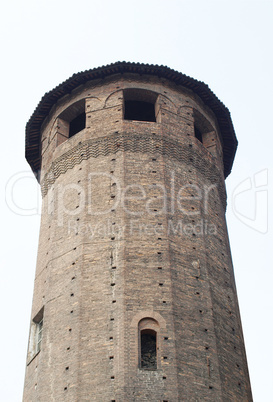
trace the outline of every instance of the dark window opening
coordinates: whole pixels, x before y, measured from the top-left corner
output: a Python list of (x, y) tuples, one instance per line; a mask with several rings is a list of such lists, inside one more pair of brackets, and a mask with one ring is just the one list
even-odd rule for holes
[(130, 100), (125, 100), (125, 110), (124, 119), (127, 120), (134, 120), (141, 121), (156, 122), (155, 111), (155, 107), (153, 103), (148, 102), (144, 101)]
[(198, 127), (194, 126), (195, 137), (202, 143), (203, 143), (202, 134), (197, 128)]
[(70, 122), (69, 129), (69, 137), (71, 137), (79, 132), (85, 128), (86, 124), (86, 117), (85, 113), (82, 113), (76, 117)]
[(140, 367), (144, 369), (150, 369), (152, 370), (157, 369), (157, 362), (156, 341), (156, 332), (152, 330), (146, 329), (147, 330), (142, 330), (140, 335), (141, 339), (141, 362)]
[(58, 124), (58, 138), (57, 145), (59, 145), (68, 139), (81, 131), (86, 128), (85, 100), (82, 99), (69, 106), (67, 109), (66, 109), (59, 115)]
[(124, 104), (124, 120), (131, 120), (151, 122), (156, 122), (156, 109), (158, 94), (152, 91), (136, 88), (128, 88), (123, 90)]

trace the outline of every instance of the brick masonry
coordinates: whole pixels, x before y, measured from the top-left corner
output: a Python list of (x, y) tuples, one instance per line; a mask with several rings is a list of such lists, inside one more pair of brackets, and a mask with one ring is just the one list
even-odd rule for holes
[[(33, 352), (31, 334), (26, 371), (24, 401), (205, 401), (252, 401), (246, 358), (225, 218), (226, 197), (224, 180), (222, 140), (216, 116), (195, 93), (165, 79), (137, 74), (125, 74), (87, 82), (55, 104), (42, 126), (40, 147), (42, 160), (41, 181), (43, 205), (32, 312), (33, 320), (43, 307), (44, 322), (40, 353)], [(157, 122), (129, 121), (123, 119), (124, 108), (123, 89), (136, 89), (157, 92), (156, 111)], [(156, 322), (157, 334), (157, 370), (144, 370), (139, 367), (139, 324), (146, 318)], [(69, 139), (66, 134), (67, 124), (60, 117), (73, 104), (80, 105), (84, 99), (87, 127)], [(194, 137), (194, 124), (203, 130), (203, 144)]]

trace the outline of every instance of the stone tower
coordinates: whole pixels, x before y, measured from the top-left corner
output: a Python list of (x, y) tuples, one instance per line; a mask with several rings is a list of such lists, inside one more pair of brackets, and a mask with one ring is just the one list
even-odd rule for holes
[(76, 74), (43, 96), (26, 127), (26, 157), (41, 185), (43, 204), (24, 393), (24, 401), (117, 401), (252, 401), (251, 392), (225, 217), (226, 197), (224, 180), (231, 171), (237, 143), (229, 111), (205, 84), (166, 67), (121, 62)]

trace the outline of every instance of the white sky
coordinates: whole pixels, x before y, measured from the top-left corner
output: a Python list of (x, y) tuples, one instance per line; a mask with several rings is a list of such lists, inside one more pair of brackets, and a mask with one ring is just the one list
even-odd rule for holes
[[(255, 402), (273, 401), (272, 284), (273, 280), (272, 259), (272, 214), (266, 206), (267, 191), (271, 206), (272, 177), (272, 75), (273, 1), (258, 1), (150, 0), (126, 1), (88, 0), (68, 1), (10, 0), (2, 3), (0, 13), (1, 53), (1, 159), (1, 225), (0, 310), (1, 324), (0, 401), (16, 402), (21, 400), (23, 385), (39, 228), (40, 215), (22, 216), (10, 210), (5, 201), (5, 187), (13, 175), (31, 171), (24, 158), (25, 125), (43, 94), (77, 72), (121, 60), (167, 65), (206, 83), (230, 110), (239, 144), (233, 171), (227, 181), (228, 199), (228, 225), (253, 393)], [(20, 208), (36, 208), (39, 197), (35, 180), (30, 178), (18, 182), (14, 187), (13, 198)], [(243, 186), (236, 187), (249, 178), (243, 185), (253, 184), (253, 188), (242, 193)], [(254, 175), (261, 170), (262, 174), (253, 181)], [(10, 189), (7, 198), (11, 204)], [(268, 170), (268, 183), (264, 180)], [(237, 187), (237, 197), (232, 195)]]

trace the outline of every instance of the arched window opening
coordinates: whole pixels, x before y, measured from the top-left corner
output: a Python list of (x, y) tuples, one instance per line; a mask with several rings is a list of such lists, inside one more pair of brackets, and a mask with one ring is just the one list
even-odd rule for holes
[(158, 95), (151, 91), (140, 89), (125, 89), (124, 92), (124, 119), (127, 120), (145, 121), (150, 122), (156, 122), (155, 106)]
[(157, 370), (160, 363), (159, 350), (160, 352), (160, 346), (159, 342), (160, 338), (160, 330), (159, 323), (154, 319), (150, 317), (145, 317), (140, 320), (138, 324), (139, 350), (138, 354), (139, 358), (139, 368), (142, 369), (153, 370)]
[(143, 329), (145, 330), (142, 330), (140, 335), (141, 341), (140, 339), (141, 347), (141, 352), (140, 367), (144, 369), (157, 369), (157, 335), (156, 331), (148, 329)]

